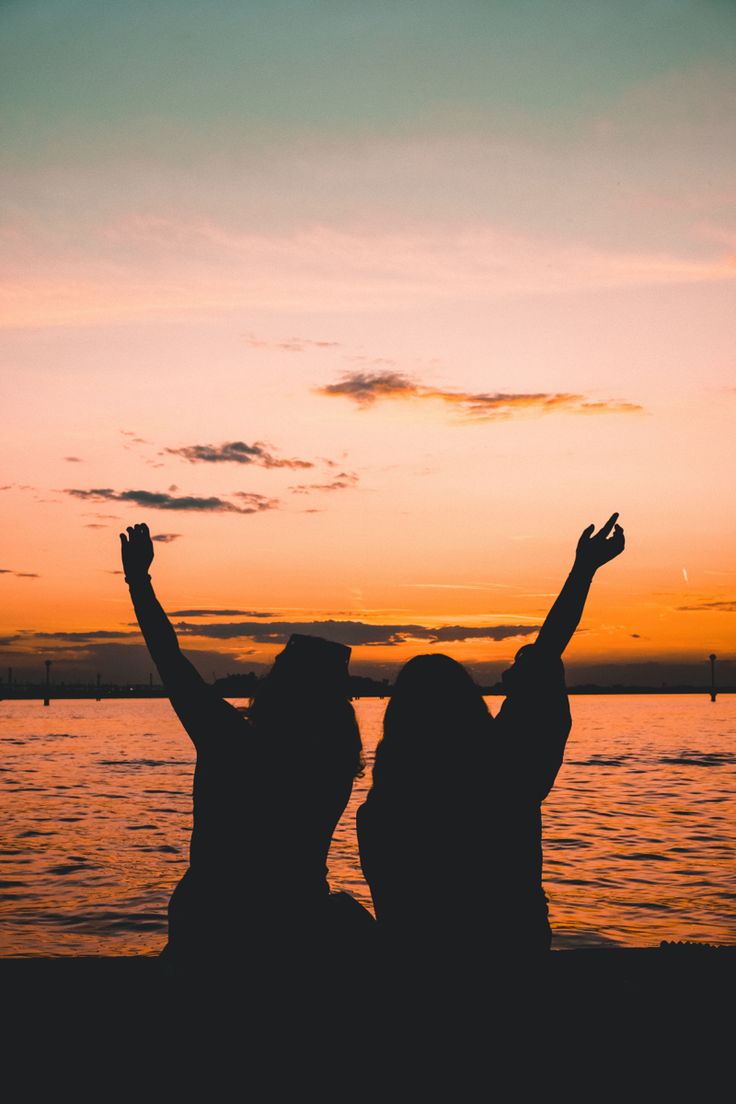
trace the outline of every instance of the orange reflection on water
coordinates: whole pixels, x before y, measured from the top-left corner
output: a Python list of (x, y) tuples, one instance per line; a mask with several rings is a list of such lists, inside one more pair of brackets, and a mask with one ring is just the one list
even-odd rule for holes
[[(155, 953), (165, 944), (167, 899), (186, 866), (191, 818), (192, 749), (166, 701), (56, 701), (46, 710), (40, 702), (1, 702), (3, 764), (0, 773), (4, 813), (0, 843), (1, 953), (26, 955)], [(713, 706), (706, 697), (664, 696), (577, 696), (572, 699), (574, 723), (564, 765), (545, 807), (545, 882), (557, 946), (656, 944), (661, 939), (732, 940), (736, 922), (736, 886), (733, 873), (736, 808), (736, 699), (724, 696)], [(330, 855), (330, 883), (371, 904), (358, 864), (354, 814), (370, 783), (370, 766), (386, 702), (368, 698), (355, 703), (369, 764), (337, 829)], [(488, 699), (494, 713), (500, 700)]]

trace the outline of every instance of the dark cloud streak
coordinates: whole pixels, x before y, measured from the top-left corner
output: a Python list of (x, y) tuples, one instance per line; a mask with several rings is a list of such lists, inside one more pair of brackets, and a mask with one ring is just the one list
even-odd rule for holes
[(64, 493), (83, 500), (96, 501), (114, 501), (132, 504), (144, 508), (178, 511), (203, 512), (223, 512), (245, 514), (253, 514), (276, 508), (277, 501), (255, 493), (237, 492), (235, 496), (241, 499), (245, 503), (242, 507), (220, 497), (176, 496), (169, 493), (140, 490), (129, 490), (118, 492), (110, 488), (99, 488), (95, 489), (66, 489)]
[(226, 609), (184, 609), (171, 611), (170, 616), (191, 617), (224, 616), (242, 616), (258, 618), (269, 618), (275, 615), (271, 612), (262, 612), (250, 610)]
[(15, 643), (28, 642), (32, 639), (47, 640), (54, 640), (66, 642), (83, 643), (88, 641), (103, 640), (113, 640), (121, 638), (140, 637), (140, 631), (111, 630), (73, 631), (74, 632), (56, 631), (52, 632), (44, 631), (37, 632), (28, 630), (21, 633), (12, 638)]
[(176, 448), (166, 448), (163, 453), (180, 457), (192, 463), (235, 463), (243, 465), (255, 465), (270, 469), (284, 468), (293, 470), (313, 468), (314, 463), (298, 459), (288, 459), (275, 457), (262, 442), (255, 442), (251, 445), (240, 440), (219, 445), (193, 445)]
[(196, 625), (178, 621), (174, 626), (179, 634), (223, 640), (246, 638), (260, 643), (284, 644), (292, 633), (313, 634), (351, 646), (396, 645), (412, 640), (424, 640), (430, 643), (455, 642), (471, 639), (490, 639), (498, 641), (511, 637), (528, 636), (539, 631), (539, 625), (451, 626), (432, 628), (416, 625), (372, 625), (361, 622), (328, 620), (305, 622), (242, 622)]
[(327, 491), (336, 491), (354, 488), (357, 484), (359, 480), (356, 473), (345, 472), (341, 472), (328, 482), (320, 483), (294, 485), (289, 487), (290, 491), (295, 494), (309, 494), (314, 492)]
[(344, 397), (365, 408), (382, 399), (421, 400), (438, 401), (455, 408), (471, 421), (498, 420), (525, 413), (542, 414), (561, 412), (580, 414), (633, 413), (641, 412), (643, 408), (635, 403), (608, 401), (591, 401), (581, 394), (561, 392), (512, 393), (498, 392), (463, 392), (425, 386), (399, 372), (380, 372), (355, 372), (347, 374), (339, 382), (318, 388), (317, 393), (331, 397)]
[(692, 605), (678, 606), (677, 611), (698, 612), (736, 612), (736, 600), (716, 600), (702, 602)]

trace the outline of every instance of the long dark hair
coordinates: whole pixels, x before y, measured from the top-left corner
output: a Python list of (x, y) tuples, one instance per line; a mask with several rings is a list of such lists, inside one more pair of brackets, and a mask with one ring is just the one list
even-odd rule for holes
[(429, 784), (433, 790), (440, 790), (452, 780), (474, 774), (481, 770), (481, 756), (493, 720), (479, 690), (466, 668), (443, 653), (414, 656), (400, 671), (384, 718), (383, 737), (376, 751), (370, 800), (406, 802), (421, 796), (423, 786)]
[(362, 743), (353, 707), (350, 700), (347, 665), (351, 649), (318, 637), (293, 634), (283, 651), (277, 655), (269, 672), (261, 681), (247, 713), (256, 734), (269, 744), (272, 752), (291, 759), (301, 770), (309, 769), (326, 781), (351, 780), (363, 771)]

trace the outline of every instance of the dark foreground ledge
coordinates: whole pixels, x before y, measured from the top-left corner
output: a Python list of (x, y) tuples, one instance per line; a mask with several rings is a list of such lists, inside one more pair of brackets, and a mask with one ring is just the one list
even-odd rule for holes
[[(28, 1100), (35, 1086), (49, 1086), (57, 1100), (68, 1087), (82, 1100), (81, 1085), (98, 1101), (112, 1100), (124, 1087), (132, 1100), (162, 1102), (198, 1090), (204, 1100), (303, 1100), (317, 1092), (319, 1100), (425, 1101), (524, 1100), (532, 1093), (560, 1090), (566, 1100), (605, 1100), (615, 1087), (627, 1100), (662, 1099), (664, 1094), (691, 1088), (698, 1100), (718, 1099), (710, 1091), (732, 1051), (736, 981), (736, 947), (676, 946), (648, 949), (583, 949), (552, 952), (532, 981), (499, 992), (492, 986), (438, 991), (429, 977), (419, 1000), (396, 990), (385, 976), (377, 982), (363, 961), (347, 962), (336, 984), (270, 993), (250, 987), (247, 976), (204, 994), (171, 976), (157, 957), (0, 958), (2, 1040), (8, 1062), (22, 1063)], [(269, 1093), (252, 1095), (256, 1077), (269, 1083)]]
[[(618, 979), (647, 982), (675, 975), (716, 978), (736, 969), (736, 945), (720, 945), (692, 943), (667, 943), (655, 948), (583, 948), (552, 951), (547, 957), (547, 967), (555, 976), (574, 978), (594, 977), (614, 982)], [(0, 980), (11, 983), (17, 979), (46, 978), (59, 981), (70, 978), (96, 980), (112, 983), (128, 978), (137, 982), (166, 975), (158, 955), (134, 955), (130, 956), (54, 956), (0, 957)]]
[[(559, 1005), (577, 1009), (583, 1006), (599, 1008), (640, 1007), (642, 1001), (653, 1009), (670, 1010), (675, 1003), (684, 1019), (690, 1017), (697, 1007), (699, 1015), (725, 1001), (736, 1001), (736, 945), (716, 946), (705, 944), (666, 944), (656, 948), (579, 949), (552, 951), (534, 977), (535, 984)], [(7, 1002), (38, 1002), (37, 1007), (126, 1008), (144, 1007), (148, 1001), (180, 999), (188, 984), (172, 976), (157, 956), (71, 957), (0, 958), (0, 988)], [(371, 971), (362, 970), (360, 961), (346, 963), (338, 986), (344, 1006), (367, 997)], [(383, 982), (377, 994), (378, 1005), (386, 995)], [(432, 977), (428, 976), (426, 991), (432, 993)]]

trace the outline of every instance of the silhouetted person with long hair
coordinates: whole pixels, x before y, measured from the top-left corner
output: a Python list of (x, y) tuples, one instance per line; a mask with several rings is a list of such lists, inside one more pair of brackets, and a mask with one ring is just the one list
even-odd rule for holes
[(464, 667), (445, 655), (420, 655), (409, 661), (399, 674), (385, 715), (383, 738), (377, 749), (371, 789), (356, 818), (362, 866), (373, 896), (383, 946), (395, 965), (441, 977), (471, 975), (476, 968), (528, 962), (549, 949), (551, 936), (542, 878), (542, 830), (540, 806), (556, 781), (571, 723), (561, 657), (578, 624), (595, 571), (624, 550), (624, 536), (615, 513), (597, 534), (591, 524), (579, 539), (573, 566), (534, 643), (519, 649), (513, 666), (502, 675), (506, 698), (496, 718), (491, 716), (479, 690)]
[(190, 866), (173, 893), (169, 908), (169, 938), (165, 953), (168, 962), (198, 971), (242, 966), (264, 982), (325, 961), (373, 920), (348, 894), (329, 894), (326, 862), (332, 834), (350, 796), (354, 779), (362, 767), (361, 740), (348, 692), (348, 647), (315, 637), (293, 635), (260, 686), (247, 716), (222, 699), (181, 653), (175, 631), (155, 595), (148, 572), (153, 558), (153, 545), (146, 525), (135, 525), (121, 535), (123, 566), (139, 626), (175, 712), (196, 748)]

